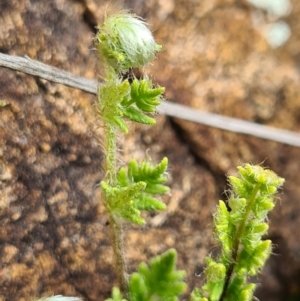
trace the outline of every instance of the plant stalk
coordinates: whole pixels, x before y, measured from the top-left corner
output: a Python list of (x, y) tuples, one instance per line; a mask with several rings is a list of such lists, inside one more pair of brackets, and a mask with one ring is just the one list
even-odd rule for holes
[(116, 175), (117, 171), (116, 158), (116, 129), (112, 126), (106, 123), (105, 128), (105, 133), (106, 153), (105, 169), (106, 173), (106, 180), (109, 185), (114, 186), (116, 183)]
[(259, 185), (258, 187), (257, 185), (253, 191), (252, 196), (247, 206), (245, 214), (245, 217), (241, 223), (239, 227), (233, 243), (233, 246), (231, 258), (231, 262), (227, 270), (225, 283), (223, 289), (221, 296), (219, 300), (219, 301), (223, 301), (226, 295), (226, 292), (230, 282), (230, 280), (234, 271), (234, 268), (236, 264), (242, 235), (245, 229), (245, 226), (252, 208), (253, 204), (255, 201), (257, 193), (259, 189)]
[[(115, 268), (117, 276), (120, 289), (123, 296), (127, 299), (128, 293), (128, 276), (127, 272), (124, 247), (123, 240), (123, 231), (121, 222), (117, 221), (111, 213), (109, 209), (109, 201), (104, 194), (104, 203), (106, 207), (109, 214), (109, 223), (110, 233), (112, 244), (114, 256)], [(111, 186), (116, 186), (116, 175), (117, 171), (116, 156), (116, 129), (112, 126), (107, 125), (105, 128), (106, 150), (106, 162), (105, 166), (106, 174), (106, 179), (107, 183)]]
[(128, 297), (128, 277), (125, 256), (123, 244), (123, 232), (122, 225), (120, 222), (116, 221), (112, 215), (111, 214), (109, 218), (110, 226), (110, 232), (111, 238), (114, 254), (115, 267), (119, 285), (121, 293), (122, 293), (123, 297), (127, 299)]

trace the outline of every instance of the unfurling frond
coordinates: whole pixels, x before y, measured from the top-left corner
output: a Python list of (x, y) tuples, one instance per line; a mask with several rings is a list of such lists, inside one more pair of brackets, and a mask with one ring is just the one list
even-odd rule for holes
[(144, 21), (134, 15), (124, 12), (122, 12), (117, 14), (109, 16), (105, 21), (103, 25), (99, 27), (99, 30), (95, 38), (95, 44), (99, 57), (105, 64), (107, 68), (113, 68), (118, 73), (125, 73), (131, 68), (140, 68), (150, 63), (155, 57), (156, 52), (161, 50), (162, 46), (156, 44), (151, 32), (147, 27)]

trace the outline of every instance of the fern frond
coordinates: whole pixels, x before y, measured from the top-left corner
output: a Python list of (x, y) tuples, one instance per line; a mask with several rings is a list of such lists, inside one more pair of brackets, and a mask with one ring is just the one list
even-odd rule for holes
[(122, 295), (119, 289), (115, 287), (112, 290), (112, 297), (108, 299), (104, 300), (107, 301), (128, 301), (125, 299), (123, 299)]
[(144, 79), (140, 80), (134, 79), (131, 85), (131, 91), (130, 95), (131, 97), (131, 101), (135, 103), (138, 108), (143, 112), (152, 113), (156, 111), (156, 106), (160, 104), (161, 102), (161, 95), (166, 90), (162, 87), (153, 88), (152, 82), (148, 79)]
[(139, 203), (139, 199), (142, 194), (142, 192), (145, 188), (146, 184), (143, 182), (133, 183), (127, 187), (123, 187), (117, 186), (118, 187), (113, 187), (109, 185), (104, 181), (102, 181), (101, 184), (103, 190), (106, 196), (106, 201), (105, 205), (107, 210), (116, 218), (122, 218), (133, 223), (138, 224), (145, 224), (144, 218), (140, 217), (141, 212), (138, 208), (137, 203)]
[(166, 171), (168, 164), (168, 160), (165, 156), (158, 165), (154, 166), (148, 161), (142, 162), (139, 166), (135, 159), (130, 161), (128, 168), (128, 175), (134, 180), (132, 181), (136, 182), (142, 181), (148, 184), (147, 185), (145, 191), (154, 194), (158, 194), (167, 192), (170, 189), (166, 186), (162, 185), (161, 184), (167, 181)]
[(202, 288), (202, 290), (205, 291), (209, 292), (210, 296), (209, 300), (212, 301), (218, 301), (222, 293), (225, 280), (226, 271), (226, 267), (221, 263), (218, 263), (211, 258), (212, 257), (206, 257), (207, 267), (205, 271), (206, 281), (207, 279), (206, 283)]
[(129, 96), (130, 90), (130, 85), (127, 79), (123, 81), (117, 77), (113, 77), (107, 80), (104, 85), (100, 86), (98, 89), (98, 99), (97, 108), (101, 117), (103, 121), (106, 126), (112, 126), (118, 128), (125, 133), (128, 133), (128, 129), (125, 123), (122, 119), (123, 115), (124, 115), (123, 111), (123, 107), (121, 105), (121, 100)]
[(141, 80), (134, 79), (130, 87), (130, 94), (122, 100), (121, 104), (123, 107), (123, 113), (126, 117), (132, 121), (150, 125), (155, 124), (155, 119), (151, 118), (146, 114), (156, 112), (156, 107), (161, 103), (162, 99), (162, 95), (165, 89), (163, 87), (159, 87), (153, 88), (152, 81), (146, 78)]
[(221, 253), (218, 259), (214, 261), (210, 256), (207, 260), (207, 269), (205, 270), (206, 284), (191, 295), (192, 300), (199, 301), (206, 297), (208, 301), (234, 301), (239, 300), (248, 301), (252, 300), (253, 292), (255, 288), (255, 284), (246, 282), (249, 276), (255, 276), (262, 268), (271, 251), (271, 240), (262, 241), (262, 236), (268, 231), (267, 214), (274, 206), (274, 195), (279, 187), (283, 184), (284, 180), (271, 171), (255, 165), (246, 164), (237, 168), (239, 173), (237, 177), (230, 176), (229, 180), (232, 190), (228, 203), (229, 209), (224, 202), (220, 201), (217, 211), (214, 217), (215, 233), (216, 238), (221, 245)]
[(134, 107), (130, 106), (132, 107), (124, 108), (123, 113), (123, 115), (133, 122), (135, 122), (148, 125), (152, 125), (156, 124), (156, 122), (154, 118), (148, 116), (138, 109)]
[(149, 266), (144, 263), (140, 264), (139, 268), (137, 273), (132, 274), (129, 284), (130, 301), (149, 301), (153, 300), (160, 301), (177, 301), (179, 296), (185, 289), (186, 285), (183, 280), (185, 277), (185, 272), (180, 270), (176, 270), (176, 261), (177, 255), (175, 250), (171, 249), (163, 254), (152, 259)]
[(168, 161), (165, 157), (159, 164), (155, 166), (148, 162), (144, 162), (139, 165), (134, 159), (129, 164), (128, 169), (122, 168), (119, 171), (117, 175), (117, 185), (113, 187), (109, 185), (104, 181), (101, 182), (102, 188), (106, 197), (106, 207), (108, 211), (116, 217), (121, 217), (128, 221), (138, 224), (142, 224), (146, 221), (140, 216), (142, 210), (164, 210), (167, 206), (154, 196), (158, 194), (163, 194), (169, 191), (169, 187), (162, 184), (168, 179), (165, 175), (165, 171), (167, 168)]

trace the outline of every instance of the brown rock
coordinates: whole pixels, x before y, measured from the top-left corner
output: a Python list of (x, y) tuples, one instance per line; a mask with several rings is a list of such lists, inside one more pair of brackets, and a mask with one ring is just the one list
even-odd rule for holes
[[(112, 252), (107, 238), (106, 219), (97, 183), (104, 177), (101, 167), (102, 153), (98, 137), (100, 132), (93, 108), (94, 97), (79, 91), (6, 69), (0, 68), (0, 100), (7, 105), (0, 107), (0, 216), (1, 220), (0, 237), (0, 300), (27, 300), (44, 295), (59, 294), (82, 296), (85, 300), (104, 300), (108, 296), (116, 278), (112, 271)], [(188, 105), (195, 108), (296, 131), (300, 128), (298, 111), (300, 100), (299, 86), (297, 29), (286, 46), (273, 52), (253, 26), (250, 17), (251, 7), (242, 1), (176, 1), (168, 0), (99, 2), (95, 0), (77, 1), (4, 1), (0, 3), (0, 51), (14, 55), (24, 55), (89, 78), (95, 78), (101, 73), (92, 44), (94, 27), (107, 11), (115, 11), (122, 5), (147, 18), (159, 43), (164, 44), (164, 50), (148, 71), (160, 85), (166, 85), (166, 96), (172, 101)], [(272, 215), (269, 235), (276, 245), (273, 256), (267, 265), (262, 277), (258, 279), (263, 285), (257, 296), (262, 300), (286, 300), (290, 296), (299, 294), (300, 247), (298, 237), (300, 206), (296, 196), (300, 194), (298, 173), (300, 149), (272, 142), (230, 133), (182, 121), (159, 117), (157, 125), (151, 129), (144, 126), (131, 126), (132, 134), (119, 140), (124, 149), (122, 161), (126, 161), (133, 156), (140, 161), (145, 157), (148, 149), (153, 161), (169, 156), (172, 196), (165, 200), (170, 204), (167, 213), (146, 216), (152, 227), (142, 228), (128, 227), (126, 240), (130, 271), (135, 270), (138, 264), (172, 247), (178, 250), (179, 268), (187, 269), (189, 289), (201, 282), (194, 275), (202, 273), (205, 256), (216, 249), (212, 236), (212, 213), (225, 187), (224, 174), (235, 172), (236, 165), (248, 161), (255, 163), (263, 162), (286, 180), (281, 200)], [(296, 30), (299, 17), (298, 4), (294, 1), (295, 9), (287, 19)]]

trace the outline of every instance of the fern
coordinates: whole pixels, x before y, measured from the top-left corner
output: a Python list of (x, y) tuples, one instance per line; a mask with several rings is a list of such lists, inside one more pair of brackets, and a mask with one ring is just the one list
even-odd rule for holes
[(144, 113), (152, 113), (156, 112), (156, 107), (160, 104), (162, 100), (162, 96), (161, 96), (165, 89), (162, 87), (153, 88), (151, 80), (146, 78), (141, 80), (134, 79), (131, 86), (130, 96), (124, 99), (121, 104), (124, 108), (124, 116), (133, 121), (146, 124), (155, 124), (155, 119), (148, 116)]
[[(185, 290), (186, 286), (185, 282), (183, 281), (186, 275), (184, 271), (180, 270), (176, 270), (176, 263), (177, 253), (173, 248), (163, 254), (152, 259), (149, 266), (145, 263), (141, 263), (137, 272), (131, 275), (129, 283), (129, 301), (177, 301), (180, 294)], [(114, 288), (112, 298), (105, 300), (108, 301), (124, 301), (118, 289)]]
[(220, 201), (217, 211), (214, 217), (215, 231), (215, 235), (221, 246), (221, 253), (218, 259), (207, 258), (207, 267), (205, 271), (206, 281), (205, 285), (201, 289), (197, 289), (192, 293), (190, 301), (251, 301), (256, 285), (253, 283), (248, 283), (248, 276), (255, 276), (262, 268), (271, 251), (271, 240), (262, 240), (262, 236), (268, 231), (267, 214), (274, 206), (274, 196), (278, 188), (283, 184), (284, 180), (271, 171), (258, 166), (247, 164), (238, 167), (239, 174), (238, 177), (229, 176), (229, 181), (232, 189), (228, 202), (228, 209), (224, 202)]
[(153, 88), (150, 80), (146, 79), (140, 80), (135, 79), (130, 86), (129, 80), (123, 80), (116, 75), (114, 75), (107, 79), (104, 85), (100, 86), (98, 90), (98, 106), (97, 104), (98, 111), (103, 120), (103, 123), (107, 126), (112, 126), (120, 130), (125, 133), (128, 133), (128, 128), (123, 118), (125, 117), (132, 121), (143, 124), (152, 125), (156, 123), (155, 119), (147, 115), (149, 113), (153, 113), (156, 111), (156, 107), (161, 103), (162, 99), (161, 95), (165, 89), (161, 87)]
[(122, 295), (119, 289), (119, 288), (114, 287), (112, 290), (112, 297), (108, 299), (104, 300), (107, 301), (128, 301), (125, 299), (123, 299)]
[[(106, 73), (104, 84), (98, 88), (97, 110), (104, 124), (105, 162), (106, 177), (101, 183), (103, 194), (103, 201), (109, 215), (111, 237), (119, 288), (112, 289), (112, 296), (105, 301), (177, 301), (179, 296), (185, 289), (185, 272), (176, 269), (176, 251), (172, 249), (153, 259), (149, 265), (141, 262), (137, 272), (128, 277), (123, 247), (122, 221), (125, 220), (135, 224), (144, 224), (146, 220), (141, 216), (142, 210), (163, 210), (167, 206), (156, 197), (167, 192), (170, 188), (166, 187), (168, 159), (164, 158), (159, 164), (155, 165), (148, 161), (138, 164), (134, 159), (129, 162), (128, 167), (123, 167), (118, 170), (117, 149), (116, 142), (119, 130), (128, 134), (127, 120), (150, 125), (155, 124), (155, 119), (151, 117), (163, 99), (164, 87), (153, 87), (151, 80), (146, 77), (140, 80), (135, 78), (131, 83), (122, 76), (132, 68), (145, 66), (154, 58), (157, 51), (161, 50), (161, 46), (156, 44), (151, 33), (147, 28), (145, 22), (125, 12), (107, 18), (95, 38), (95, 44), (99, 57), (103, 59)], [(274, 199), (275, 194), (284, 181), (273, 172), (262, 167), (246, 164), (238, 168), (238, 177), (229, 176), (231, 190), (228, 202), (220, 201), (214, 217), (214, 234), (221, 248), (220, 256), (214, 259), (210, 256), (206, 257), (205, 283), (202, 287), (194, 289), (189, 298), (190, 301), (251, 301), (256, 285), (247, 279), (259, 273), (271, 252), (271, 240), (261, 240), (268, 229), (267, 213), (275, 206)], [(78, 298), (58, 296), (42, 299), (46, 301), (78, 301)]]
[(150, 117), (142, 112), (142, 111), (132, 106), (129, 107), (124, 109), (123, 113), (125, 117), (134, 122), (135, 122), (148, 125), (154, 125), (156, 122), (154, 118)]
[(117, 185), (111, 186), (104, 181), (101, 182), (102, 188), (106, 195), (106, 205), (108, 212), (109, 212), (116, 217), (121, 217), (126, 220), (136, 224), (144, 224), (145, 220), (140, 215), (142, 210), (163, 210), (167, 206), (154, 196), (158, 194), (163, 194), (169, 191), (169, 188), (162, 184), (167, 180), (166, 173), (168, 162), (167, 158), (164, 158), (156, 167), (149, 162), (144, 162), (139, 165), (134, 159), (130, 161), (127, 171), (124, 167), (120, 169), (117, 175)]
[[(161, 194), (165, 193), (169, 191), (169, 187), (162, 184), (167, 181), (166, 171), (168, 164), (168, 160), (165, 156), (157, 166), (153, 166), (149, 161), (143, 162), (139, 165), (134, 159), (129, 162), (127, 178), (125, 182), (126, 184), (129, 182), (137, 182), (142, 181), (146, 183), (145, 192), (152, 194)], [(119, 172), (118, 180), (123, 181), (121, 176), (121, 172)], [(121, 170), (123, 175), (124, 170)]]
[(120, 130), (125, 133), (128, 133), (128, 128), (126, 124), (123, 119), (124, 114), (123, 109), (120, 103), (123, 98), (127, 97), (130, 93), (130, 85), (127, 79), (123, 81), (118, 76), (114, 76), (106, 80), (105, 84), (98, 88), (98, 100), (97, 107), (99, 114), (103, 120), (104, 125), (107, 127), (112, 127)]

